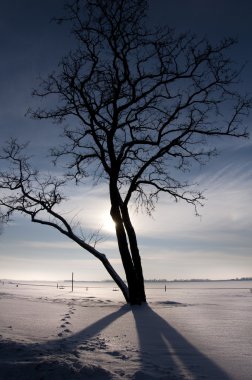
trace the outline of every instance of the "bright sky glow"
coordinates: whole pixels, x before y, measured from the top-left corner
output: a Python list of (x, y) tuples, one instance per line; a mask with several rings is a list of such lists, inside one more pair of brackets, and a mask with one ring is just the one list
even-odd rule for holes
[(102, 217), (102, 229), (106, 232), (111, 234), (115, 234), (115, 225), (109, 213), (104, 212), (104, 215)]

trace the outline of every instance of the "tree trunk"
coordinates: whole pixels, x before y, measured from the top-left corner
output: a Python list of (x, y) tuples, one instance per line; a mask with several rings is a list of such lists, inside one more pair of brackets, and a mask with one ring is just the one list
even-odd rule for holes
[(142, 302), (146, 302), (146, 298), (144, 284), (144, 280), (142, 267), (141, 258), (139, 252), (136, 235), (134, 228), (131, 222), (127, 206), (123, 206), (121, 210), (122, 210), (122, 213), (123, 221), (127, 234), (130, 246), (131, 253), (134, 266), (137, 276), (138, 283), (138, 287), (141, 299)]
[(120, 213), (119, 207), (114, 204), (111, 208), (111, 215), (115, 223), (116, 233), (118, 244), (119, 250), (121, 257), (128, 285), (129, 295), (129, 302), (132, 304), (137, 304), (141, 303), (139, 297), (137, 297), (137, 281), (133, 264), (130, 253), (128, 247), (127, 237), (124, 228), (121, 218)]
[[(128, 285), (129, 295), (129, 302), (132, 304), (141, 304), (142, 302), (146, 302), (144, 287), (144, 283), (142, 271), (141, 261), (138, 249), (134, 230), (131, 224), (129, 216), (127, 220), (127, 213), (123, 214), (120, 207), (120, 201), (118, 195), (118, 190), (110, 188), (111, 206), (111, 216), (115, 224), (116, 233), (119, 250), (125, 272)], [(131, 232), (128, 235), (128, 229)], [(129, 242), (130, 244), (130, 249), (129, 248)]]

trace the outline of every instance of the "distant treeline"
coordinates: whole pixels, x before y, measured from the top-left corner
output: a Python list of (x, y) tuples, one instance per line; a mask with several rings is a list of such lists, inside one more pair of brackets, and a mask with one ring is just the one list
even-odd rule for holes
[(146, 282), (150, 281), (151, 282), (186, 282), (202, 282), (225, 281), (252, 281), (252, 277), (241, 277), (243, 278), (227, 279), (223, 280), (223, 279), (216, 280), (206, 279), (175, 279), (170, 281), (168, 280), (147, 280)]
[[(147, 279), (146, 278), (145, 283), (160, 283), (183, 282), (202, 282), (221, 281), (252, 281), (252, 277), (240, 277), (242, 278), (224, 279), (226, 280), (220, 279), (221, 280), (202, 279), (176, 279), (172, 280), (162, 279)], [(97, 283), (101, 282), (110, 283), (114, 283), (114, 281), (109, 279), (105, 280), (97, 281), (86, 281), (78, 280), (73, 282), (82, 283), (88, 283), (92, 282)], [(71, 280), (64, 280), (64, 282), (71, 282)]]

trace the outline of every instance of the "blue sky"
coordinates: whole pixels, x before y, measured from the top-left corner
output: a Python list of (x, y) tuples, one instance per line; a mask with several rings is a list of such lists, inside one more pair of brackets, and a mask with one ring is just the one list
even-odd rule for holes
[[(202, 217), (195, 217), (191, 207), (182, 203), (174, 204), (169, 198), (161, 198), (152, 218), (131, 210), (138, 235), (144, 270), (145, 278), (210, 278), (214, 279), (252, 276), (252, 139), (244, 141), (238, 140), (227, 140), (217, 143), (221, 153), (206, 166), (194, 170), (191, 174), (191, 180), (198, 183), (206, 198), (204, 207), (199, 210)], [(58, 129), (49, 122), (39, 122), (30, 120), (24, 116), (28, 107), (36, 105), (36, 99), (31, 98), (31, 90), (36, 86), (37, 78), (51, 72), (56, 66), (61, 57), (71, 45), (71, 39), (68, 35), (64, 26), (60, 27), (49, 21), (53, 16), (61, 14), (63, 1), (57, 0), (52, 1), (14, 0), (10, 2), (0, 2), (0, 41), (1, 50), (0, 71), (1, 78), (0, 97), (0, 144), (4, 143), (10, 136), (31, 141), (30, 150), (34, 157), (35, 164), (45, 170), (48, 143), (57, 141)], [(0, 278), (43, 280), (57, 280), (71, 278), (71, 272), (75, 272), (75, 278), (81, 280), (101, 280), (109, 277), (98, 262), (73, 243), (49, 228), (32, 224), (29, 220), (17, 215), (0, 236)], [(150, 2), (150, 16), (153, 23), (166, 23), (180, 31), (190, 30), (196, 34), (206, 36), (215, 41), (229, 35), (238, 37), (239, 43), (232, 51), (233, 58), (239, 63), (248, 62), (243, 74), (242, 90), (252, 93), (252, 58), (251, 43), (252, 27), (251, 22), (252, 6), (249, 0), (234, 1), (192, 0), (156, 0)], [(70, 190), (73, 195), (69, 204), (64, 205), (64, 211), (81, 222), (85, 230), (102, 228), (105, 239), (97, 248), (109, 257), (117, 270), (122, 273), (111, 223), (109, 219), (109, 207), (106, 187), (101, 187)], [(247, 121), (251, 132), (251, 117)]]

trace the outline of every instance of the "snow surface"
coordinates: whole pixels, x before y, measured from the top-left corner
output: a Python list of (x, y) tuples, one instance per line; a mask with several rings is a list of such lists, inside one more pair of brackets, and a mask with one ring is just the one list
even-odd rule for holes
[(164, 290), (164, 284), (146, 284), (147, 289), (148, 305), (132, 307), (125, 305), (121, 294), (110, 283), (98, 284), (88, 284), (76, 287), (72, 293), (70, 284), (45, 284), (39, 287), (37, 283), (21, 283), (17, 286), (13, 283), (0, 283), (0, 380), (20, 380), (103, 379), (129, 379), (142, 380), (155, 379), (186, 380), (252, 380), (252, 291), (252, 282), (176, 283), (166, 283), (167, 291)]

